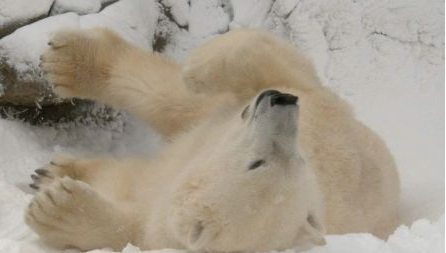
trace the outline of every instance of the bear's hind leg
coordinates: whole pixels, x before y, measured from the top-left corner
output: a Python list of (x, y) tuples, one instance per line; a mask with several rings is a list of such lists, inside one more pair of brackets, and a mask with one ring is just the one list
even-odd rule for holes
[(76, 180), (82, 181), (88, 184), (97, 191), (110, 199), (121, 201), (131, 201), (135, 194), (133, 186), (138, 183), (138, 179), (149, 169), (149, 161), (125, 159), (121, 160), (109, 159), (81, 159), (73, 157), (69, 155), (60, 154), (53, 157), (51, 162), (40, 168), (35, 170), (35, 174), (30, 175), (33, 181), (30, 187), (37, 190), (41, 190), (52, 184), (56, 180), (66, 177)]
[(58, 178), (48, 184), (35, 195), (26, 211), (25, 218), (26, 223), (44, 240), (53, 245), (64, 248), (71, 247), (75, 247), (84, 250), (90, 250), (99, 248), (110, 247), (116, 250), (120, 250), (129, 242), (134, 242), (135, 236), (140, 232), (138, 227), (139, 221), (134, 218), (140, 216), (135, 213), (134, 209), (112, 202), (104, 197), (89, 185), (84, 182), (72, 179), (68, 177)]
[(228, 32), (213, 39), (201, 46), (193, 50), (183, 67), (182, 76), (187, 87), (198, 93), (212, 95), (217, 95), (223, 93), (230, 93), (242, 100), (249, 99), (262, 90), (272, 88), (294, 88), (298, 90), (307, 90), (319, 87), (319, 81), (315, 71), (310, 62), (293, 47), (283, 40), (264, 32), (257, 30), (241, 29)]

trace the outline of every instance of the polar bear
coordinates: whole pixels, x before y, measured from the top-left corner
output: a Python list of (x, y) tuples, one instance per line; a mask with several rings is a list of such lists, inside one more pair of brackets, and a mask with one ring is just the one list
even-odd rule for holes
[(356, 120), (349, 105), (320, 83), (312, 66), (299, 52), (282, 40), (257, 30), (235, 30), (215, 38), (193, 51), (184, 64), (178, 64), (160, 55), (137, 48), (107, 29), (98, 28), (89, 30), (72, 30), (57, 32), (49, 43), (50, 47), (41, 60), (41, 66), (58, 96), (92, 99), (127, 110), (143, 119), (165, 137), (166, 143), (156, 159), (144, 160), (83, 159), (60, 155), (33, 174), (31, 187), (38, 189), (25, 214), (26, 223), (45, 241), (59, 247), (75, 247), (85, 250), (108, 247), (118, 250), (131, 243), (143, 249), (172, 248), (216, 252), (249, 252), (279, 250), (294, 247), (302, 249), (322, 244), (326, 233), (370, 232), (385, 239), (398, 223), (399, 181), (395, 164), (383, 141), (371, 130)]

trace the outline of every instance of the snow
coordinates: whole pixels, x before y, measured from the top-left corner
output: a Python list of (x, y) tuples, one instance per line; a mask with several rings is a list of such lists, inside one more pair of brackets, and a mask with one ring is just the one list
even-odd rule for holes
[(173, 18), (178, 25), (183, 27), (188, 25), (188, 21), (189, 13), (190, 10), (188, 5), (187, 0), (162, 0), (161, 3), (166, 7), (170, 8), (170, 11)]
[[(363, 0), (359, 1), (341, 0), (246, 0), (242, 1), (216, 0), (163, 0), (161, 4), (170, 9), (173, 21), (159, 22), (163, 27), (156, 27), (159, 13), (157, 5), (153, 1), (124, 0), (109, 6), (99, 13), (82, 16), (71, 13), (51, 17), (20, 29), (0, 42), (0, 54), (7, 54), (11, 62), (24, 71), (31, 66), (36, 66), (38, 56), (45, 48), (48, 34), (63, 26), (87, 27), (105, 25), (119, 32), (128, 39), (149, 50), (156, 29), (170, 35), (162, 53), (179, 61), (183, 61), (191, 49), (224, 31), (241, 27), (257, 27), (268, 30), (287, 39), (311, 58), (322, 81), (351, 103), (359, 119), (376, 131), (386, 141), (398, 165), (402, 186), (402, 224), (386, 242), (368, 234), (326, 235), (327, 245), (309, 250), (310, 253), (390, 252), (444, 252), (444, 179), (445, 175), (444, 146), (444, 2), (435, 0)], [(116, 120), (100, 126), (76, 124), (54, 127), (34, 127), (18, 122), (0, 119), (0, 252), (60, 252), (42, 244), (24, 224), (21, 218), (24, 209), (31, 196), (26, 186), (31, 171), (46, 163), (54, 152), (65, 151), (82, 155), (143, 156), (154, 155), (162, 140), (155, 133), (133, 118), (124, 114)], [(140, 252), (130, 245), (123, 252)], [(165, 249), (161, 253), (175, 253), (179, 251)], [(96, 249), (95, 253), (112, 251)]]
[(411, 226), (402, 226), (397, 229), (393, 235), (385, 242), (374, 237), (368, 234), (331, 235), (326, 236), (327, 245), (321, 247), (313, 248), (305, 253), (336, 253), (340, 252), (345, 253), (355, 253), (359, 252), (364, 253), (397, 253), (401, 252), (408, 253), (419, 253), (423, 252), (428, 253), (444, 252), (444, 215), (438, 222), (432, 223), (425, 219), (418, 220)]
[(234, 17), (230, 24), (229, 24), (231, 28), (248, 27), (257, 27), (261, 26), (267, 15), (270, 8), (271, 8), (272, 2), (268, 0), (247, 0), (245, 1), (232, 1), (233, 13)]
[(14, 26), (22, 23), (26, 23), (30, 20), (46, 15), (47, 15), (51, 7), (53, 0), (2, 0), (0, 3), (0, 35), (2, 34), (2, 30), (10, 26)]

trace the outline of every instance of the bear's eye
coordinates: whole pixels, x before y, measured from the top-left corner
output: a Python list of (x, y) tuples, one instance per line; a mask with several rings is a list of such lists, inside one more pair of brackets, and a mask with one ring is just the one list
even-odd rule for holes
[(243, 111), (241, 115), (241, 118), (244, 119), (245, 118), (249, 108), (249, 106), (246, 106), (246, 107)]
[(249, 166), (249, 170), (253, 170), (263, 165), (265, 162), (264, 160), (258, 160), (254, 162)]

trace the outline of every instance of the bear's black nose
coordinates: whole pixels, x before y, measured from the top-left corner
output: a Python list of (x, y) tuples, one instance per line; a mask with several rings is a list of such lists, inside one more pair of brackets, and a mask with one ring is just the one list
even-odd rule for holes
[(271, 107), (275, 106), (276, 105), (296, 105), (298, 100), (298, 97), (290, 94), (279, 93), (281, 94), (276, 94), (271, 96), (271, 100), (270, 101)]
[(259, 95), (256, 102), (256, 108), (260, 102), (265, 98), (270, 97), (270, 104), (272, 107), (276, 105), (296, 105), (298, 100), (298, 97), (290, 94), (282, 93), (276, 90), (266, 90)]

